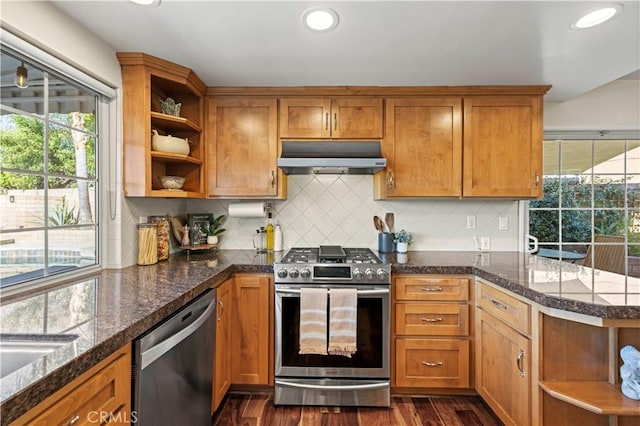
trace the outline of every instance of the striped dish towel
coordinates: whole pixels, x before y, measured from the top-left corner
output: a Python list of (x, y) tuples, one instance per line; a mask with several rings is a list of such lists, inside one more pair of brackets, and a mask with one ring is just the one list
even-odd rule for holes
[(330, 296), (329, 340), (328, 353), (331, 355), (340, 355), (350, 358), (356, 352), (357, 332), (357, 289), (330, 289)]
[(300, 309), (299, 354), (314, 354), (327, 355), (327, 290), (320, 288), (302, 288), (300, 295)]

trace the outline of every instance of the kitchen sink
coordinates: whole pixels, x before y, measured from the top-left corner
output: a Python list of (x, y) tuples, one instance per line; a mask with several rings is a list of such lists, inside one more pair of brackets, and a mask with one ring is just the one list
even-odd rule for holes
[(0, 377), (4, 377), (21, 368), (75, 341), (79, 336), (75, 334), (0, 334)]

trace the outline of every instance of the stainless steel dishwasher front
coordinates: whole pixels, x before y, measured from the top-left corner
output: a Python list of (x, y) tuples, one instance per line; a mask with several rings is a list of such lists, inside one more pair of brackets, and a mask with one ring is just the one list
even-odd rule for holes
[(142, 426), (211, 425), (211, 408), (215, 331), (216, 292), (213, 288), (134, 341), (132, 418), (136, 418), (137, 424)]

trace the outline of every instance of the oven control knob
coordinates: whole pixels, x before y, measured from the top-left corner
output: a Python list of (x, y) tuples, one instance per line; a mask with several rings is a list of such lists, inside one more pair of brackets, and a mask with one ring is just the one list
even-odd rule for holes
[(359, 268), (355, 268), (353, 271), (353, 277), (357, 279), (362, 279), (364, 275), (363, 271)]
[(388, 274), (386, 270), (382, 269), (379, 269), (377, 272), (377, 276), (379, 280), (384, 280), (388, 278)]
[(376, 275), (375, 276), (375, 271), (372, 269), (367, 269), (365, 272), (365, 274), (366, 278), (370, 280), (374, 279)]
[(278, 277), (281, 278), (286, 278), (287, 276), (287, 270), (285, 269), (279, 269), (277, 272)]
[(306, 268), (305, 269), (301, 269), (303, 270), (300, 272), (301, 277), (306, 279), (310, 277), (311, 275), (310, 269)]
[(294, 268), (289, 271), (289, 276), (292, 278), (298, 278), (299, 274), (299, 271), (296, 269)]

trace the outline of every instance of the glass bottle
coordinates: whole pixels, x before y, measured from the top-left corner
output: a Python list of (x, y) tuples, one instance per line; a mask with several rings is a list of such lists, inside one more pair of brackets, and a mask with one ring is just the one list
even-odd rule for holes
[(268, 219), (266, 227), (266, 250), (271, 251), (273, 251), (274, 247), (274, 228), (272, 218), (272, 213), (268, 213)]

